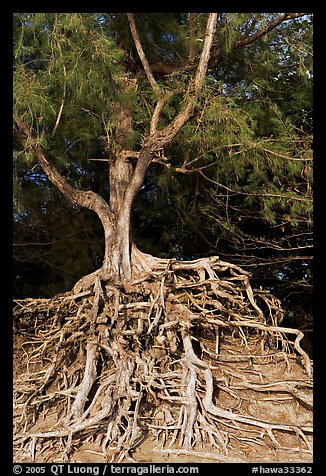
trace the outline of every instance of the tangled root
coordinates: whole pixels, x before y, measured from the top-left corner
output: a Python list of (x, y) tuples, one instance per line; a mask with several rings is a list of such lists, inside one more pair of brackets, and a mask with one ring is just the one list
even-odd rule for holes
[[(279, 301), (268, 292), (250, 288), (249, 273), (236, 266), (212, 257), (193, 261), (160, 260), (152, 271), (131, 282), (115, 285), (94, 272), (92, 285), (74, 287), (74, 291), (48, 299), (27, 299), (15, 301), (15, 318), (16, 372), (14, 382), (15, 409), (14, 442), (17, 458), (27, 451), (32, 461), (50, 445), (61, 444), (62, 460), (68, 461), (74, 449), (83, 442), (92, 440), (98, 445), (105, 461), (130, 460), (135, 449), (149, 435), (159, 441), (161, 452), (210, 457), (219, 461), (247, 461), (242, 458), (229, 456), (235, 443), (256, 452), (257, 445), (310, 454), (312, 426), (308, 417), (303, 424), (296, 419), (265, 417), (260, 406), (254, 413), (254, 402), (279, 404), (289, 400), (309, 414), (312, 410), (311, 387), (311, 361), (300, 345), (303, 334), (298, 330), (280, 326), (283, 314)], [(284, 364), (290, 376), (292, 367), (301, 368), (301, 378), (280, 378), (280, 369)], [(50, 414), (55, 414), (57, 422), (46, 430), (38, 424)], [(290, 440), (283, 436), (291, 435), (295, 438)]]

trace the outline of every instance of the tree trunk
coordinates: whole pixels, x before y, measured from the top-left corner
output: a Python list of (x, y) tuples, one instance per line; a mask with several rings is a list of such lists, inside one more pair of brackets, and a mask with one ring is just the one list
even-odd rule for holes
[[(40, 146), (36, 143), (31, 129), (21, 120), (17, 118), (15, 132), (17, 138), (22, 145), (28, 146), (43, 169), (49, 179), (71, 202), (89, 209), (95, 212), (101, 221), (104, 231), (105, 246), (103, 263), (101, 269), (101, 275), (115, 282), (129, 280), (133, 274), (132, 263), (133, 262), (136, 274), (145, 269), (150, 270), (146, 264), (147, 255), (140, 253), (132, 243), (131, 230), (131, 207), (145, 176), (146, 171), (152, 157), (152, 151), (146, 147), (137, 155), (138, 159), (135, 167), (133, 168), (126, 152), (118, 153), (110, 165), (109, 175), (110, 199), (109, 204), (99, 195), (92, 191), (83, 191), (74, 187), (66, 180), (49, 160)], [(134, 151), (130, 151), (131, 156), (135, 155)], [(132, 249), (134, 250), (132, 261), (131, 257)]]
[[(113, 164), (111, 164), (109, 173), (110, 195), (110, 207), (113, 218), (113, 230), (106, 230), (106, 223), (102, 223), (104, 228), (105, 238), (105, 255), (102, 269), (105, 273), (118, 280), (126, 280), (130, 279), (133, 273), (131, 255), (132, 251), (131, 214), (132, 204), (143, 182), (146, 171), (152, 157), (151, 151), (145, 147), (139, 154), (135, 168), (134, 170), (126, 154), (118, 154)], [(143, 267), (137, 258), (137, 252), (133, 256), (133, 260), (135, 267), (138, 271)]]
[(114, 228), (113, 233), (106, 233), (105, 223), (103, 224), (105, 236), (105, 252), (103, 264), (103, 270), (117, 279), (129, 279), (131, 275), (130, 255), (131, 243), (130, 216), (130, 210), (126, 209), (124, 205), (125, 199), (125, 195), (132, 173), (132, 166), (127, 158), (118, 155), (110, 167), (109, 174), (110, 198), (109, 204), (113, 216)]
[(130, 279), (132, 273), (131, 266), (131, 261), (130, 257), (131, 251), (130, 215), (130, 210), (122, 210), (114, 219), (114, 223), (111, 222), (109, 229), (102, 220), (102, 224), (104, 229), (105, 245), (105, 250), (102, 268), (103, 273), (107, 275), (114, 280), (121, 280)]

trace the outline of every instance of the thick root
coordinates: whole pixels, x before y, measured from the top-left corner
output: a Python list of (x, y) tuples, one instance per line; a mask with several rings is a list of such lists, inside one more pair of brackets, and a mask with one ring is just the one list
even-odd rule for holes
[[(16, 373), (15, 378), (15, 450), (17, 459), (28, 451), (30, 460), (40, 457), (49, 442), (63, 446), (62, 458), (68, 461), (75, 448), (90, 439), (98, 444), (105, 461), (120, 461), (129, 459), (142, 441), (150, 436), (158, 441), (162, 452), (207, 457), (208, 447), (211, 458), (220, 461), (245, 461), (241, 448), (256, 452), (258, 447), (271, 447), (278, 451), (300, 451), (300, 455), (311, 455), (311, 418), (312, 402), (311, 361), (300, 345), (303, 334), (297, 330), (279, 326), (283, 316), (279, 301), (266, 291), (251, 289), (248, 273), (236, 266), (212, 257), (188, 262), (156, 259), (132, 281), (113, 285), (99, 271), (90, 275), (70, 292), (51, 299), (28, 299), (16, 301), (15, 316)], [(276, 408), (295, 407), (303, 417), (293, 416), (275, 418)], [(55, 413), (56, 423), (46, 427), (46, 423)], [(270, 412), (265, 415), (268, 404)]]

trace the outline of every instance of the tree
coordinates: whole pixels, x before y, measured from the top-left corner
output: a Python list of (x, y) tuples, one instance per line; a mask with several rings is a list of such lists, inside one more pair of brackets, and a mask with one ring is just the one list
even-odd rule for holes
[[(159, 359), (158, 381), (165, 372), (174, 383), (179, 400), (184, 402), (179, 417), (179, 443), (188, 451), (196, 442), (195, 424), (203, 423), (203, 433), (213, 431), (223, 448), (226, 443), (217, 428), (213, 429), (204, 412), (220, 417), (231, 417), (213, 404), (213, 378), (210, 366), (196, 355), (192, 341), (195, 332), (212, 326), (209, 317), (206, 323), (198, 322), (198, 310), (208, 316), (214, 308), (226, 318), (233, 315), (233, 325), (215, 319), (212, 325), (239, 329), (240, 338), (246, 340), (242, 326), (272, 335), (271, 342), (283, 342), (285, 333), (296, 334), (294, 348), (301, 355), (306, 372), (310, 376), (310, 360), (299, 345), (303, 334), (293, 329), (276, 328), (282, 314), (276, 299), (267, 293), (251, 289), (246, 271), (214, 257), (181, 263), (141, 252), (134, 243), (131, 227), (132, 207), (152, 162), (186, 175), (190, 171), (215, 184), (217, 177), (207, 175), (206, 171), (221, 148), (230, 156), (244, 154), (257, 175), (261, 170), (259, 161), (263, 151), (277, 158), (282, 153), (269, 142), (270, 150), (266, 152), (265, 141), (257, 142), (252, 133), (255, 114), (250, 105), (242, 105), (244, 92), (253, 100), (256, 91), (247, 92), (244, 84), (235, 84), (232, 79), (236, 69), (236, 52), (243, 48), (252, 48), (257, 58), (266, 52), (266, 48), (252, 47), (281, 25), (286, 33), (292, 20), (306, 18), (304, 13), (282, 14), (75, 14), (18, 14), (14, 15), (15, 51), (15, 108), (14, 112), (15, 158), (34, 168), (39, 167), (56, 188), (72, 203), (95, 212), (104, 229), (104, 255), (101, 267), (78, 281), (72, 291), (54, 301), (54, 321), (64, 312), (65, 325), (53, 340), (57, 362), (50, 368), (45, 382), (31, 392), (37, 406), (37, 399), (59, 375), (61, 343), (72, 341), (79, 331), (71, 325), (69, 305), (80, 298), (78, 315), (83, 319), (88, 333), (84, 373), (78, 376), (79, 387), (75, 400), (64, 420), (63, 429), (48, 436), (63, 436), (79, 432), (106, 418), (114, 418), (118, 429), (108, 431), (104, 446), (117, 439), (116, 452), (123, 455), (137, 440), (137, 417), (144, 393), (143, 385), (148, 388), (148, 371)], [(92, 190), (84, 190), (76, 185), (90, 161), (106, 162), (109, 199)], [(116, 368), (114, 379), (103, 373), (92, 404), (86, 405), (98, 376), (99, 352), (105, 352)], [(183, 351), (186, 363), (178, 372), (177, 384), (167, 370), (168, 364), (162, 357), (163, 348), (169, 363)], [(239, 188), (246, 190), (246, 161), (234, 160), (234, 172), (239, 178)], [(86, 418), (108, 381), (104, 405), (93, 417)], [(225, 87), (239, 89), (239, 104), (234, 104), (224, 92)], [(221, 72), (234, 55), (230, 76), (221, 80)], [(258, 135), (264, 136), (274, 129), (260, 121)], [(202, 285), (209, 298), (208, 310), (200, 304)], [(179, 289), (187, 290), (191, 305), (186, 306)], [(22, 318), (30, 311), (20, 304), (16, 314)], [(280, 56), (281, 45), (276, 40), (271, 53)], [(206, 396), (200, 397), (200, 378), (205, 380)], [(85, 312), (86, 300), (92, 295), (91, 311)], [(275, 203), (264, 204), (266, 215), (271, 211)], [(200, 292), (192, 291), (193, 273), (198, 279), (195, 286)], [(36, 306), (39, 314), (44, 314), (44, 301)], [(143, 331), (145, 310), (148, 314), (147, 330)], [(134, 411), (134, 423), (130, 423), (127, 411)], [(257, 303), (257, 299), (268, 312), (267, 319)], [(272, 429), (255, 419), (254, 426)], [(138, 327), (134, 329), (132, 312), (138, 318)], [(119, 403), (118, 411), (111, 402), (113, 396)], [(76, 358), (76, 352), (71, 353), (69, 367)], [(188, 276), (186, 283), (182, 284), (182, 272)], [(217, 273), (221, 273), (220, 284), (216, 285)], [(179, 153), (184, 165), (177, 165)], [(222, 166), (218, 173), (226, 180)], [(22, 437), (24, 441), (34, 436), (29, 434)], [(101, 319), (110, 324), (101, 327)], [(265, 193), (269, 199), (277, 194)], [(158, 356), (157, 343), (162, 347)], [(239, 418), (245, 425), (249, 420)], [(172, 155), (167, 159), (166, 150)]]
[[(132, 248), (130, 232), (130, 216), (132, 203), (144, 179), (145, 174), (154, 152), (161, 149), (170, 142), (190, 117), (194, 108), (193, 101), (198, 93), (206, 73), (210, 51), (216, 26), (216, 14), (212, 15), (208, 24), (204, 45), (192, 87), (193, 91), (180, 112), (164, 129), (156, 131), (160, 113), (168, 97), (167, 93), (163, 94), (152, 74), (140, 43), (133, 16), (129, 14), (129, 19), (135, 44), (150, 83), (154, 91), (159, 97), (152, 117), (149, 137), (144, 138), (141, 150), (137, 152), (123, 148), (123, 141), (131, 131), (131, 121), (130, 112), (119, 104), (115, 108), (117, 127), (117, 149), (109, 172), (110, 192), (109, 206), (103, 199), (93, 192), (84, 193), (72, 187), (48, 160), (42, 148), (38, 145), (25, 122), (19, 117), (15, 117), (16, 125), (16, 136), (20, 142), (24, 143), (23, 133), (28, 138), (29, 148), (38, 160), (46, 174), (62, 193), (75, 203), (95, 211), (102, 223), (105, 235), (105, 254), (102, 269), (103, 273), (113, 279), (130, 278), (133, 270), (143, 266), (139, 262), (136, 251), (131, 252)], [(59, 111), (52, 134), (54, 134), (64, 105)], [(136, 158), (137, 162), (134, 171), (129, 159)], [(65, 65), (63, 65), (63, 76), (67, 74)], [(58, 43), (59, 52), (62, 50), (60, 43)], [(135, 265), (130, 265), (133, 260)]]

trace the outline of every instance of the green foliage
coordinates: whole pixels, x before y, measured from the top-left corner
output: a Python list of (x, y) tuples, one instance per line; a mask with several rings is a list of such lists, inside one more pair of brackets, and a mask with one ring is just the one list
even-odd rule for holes
[(14, 19), (15, 34), (14, 65), (14, 114), (33, 125), (39, 135), (43, 133), (47, 136), (48, 142), (47, 147), (55, 157), (60, 157), (67, 162), (81, 153), (91, 152), (103, 129), (103, 124), (113, 120), (114, 116), (112, 105), (119, 95), (121, 79), (124, 74), (121, 62), (121, 52), (104, 32), (91, 14), (39, 14), (15, 14)]

